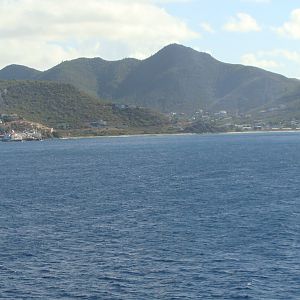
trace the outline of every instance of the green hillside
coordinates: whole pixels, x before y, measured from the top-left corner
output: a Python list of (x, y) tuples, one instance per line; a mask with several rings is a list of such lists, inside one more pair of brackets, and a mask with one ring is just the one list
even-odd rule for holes
[(225, 110), (234, 113), (248, 113), (285, 104), (286, 98), (290, 101), (298, 101), (296, 92), (300, 87), (300, 81), (269, 72), (258, 68), (224, 63), (215, 59), (207, 53), (202, 53), (181, 45), (174, 44), (166, 47), (145, 60), (125, 59), (118, 61), (106, 61), (100, 58), (82, 58), (64, 62), (44, 72), (26, 69), (22, 66), (13, 66), (0, 70), (0, 79), (24, 79), (28, 73), (28, 79), (46, 80), (69, 83), (92, 96), (117, 102), (136, 105), (153, 109), (163, 112), (180, 112), (191, 113), (201, 109), (213, 112), (221, 110)]
[(120, 61), (106, 61), (100, 58), (94, 58), (90, 59), (86, 58), (80, 58), (70, 61), (64, 62), (40, 74), (35, 78), (41, 80), (48, 80), (69, 83), (75, 86), (81, 90), (93, 96), (108, 99), (113, 99), (112, 93), (135, 67), (140, 62), (134, 59), (124, 59)]
[(53, 82), (33, 81), (0, 81), (0, 110), (1, 114), (17, 114), (27, 120), (41, 123), (50, 127), (57, 128), (64, 127), (68, 129), (80, 129), (88, 127), (91, 122), (106, 122), (108, 127), (114, 127), (139, 128), (155, 126), (162, 126), (166, 121), (165, 117), (149, 110), (136, 107), (125, 107), (102, 102), (99, 100), (79, 91), (74, 87), (68, 84), (62, 84)]
[(251, 112), (254, 116), (258, 116), (265, 120), (294, 120), (300, 120), (300, 87), (292, 90), (281, 98), (277, 100), (273, 101), (271, 107), (266, 105), (259, 108), (261, 109), (256, 109)]
[(212, 111), (226, 110), (233, 112), (245, 113), (263, 106), (271, 106), (274, 101), (280, 102), (281, 98), (300, 86), (300, 82), (257, 68), (223, 63), (216, 60), (208, 54), (199, 52), (179, 45), (170, 45), (151, 57), (143, 61), (139, 65), (122, 83), (114, 96), (117, 99), (124, 99), (129, 102), (151, 107), (161, 111), (192, 112), (200, 108)]
[(10, 65), (4, 68), (0, 71), (0, 80), (31, 80), (37, 78), (42, 72), (39, 71), (25, 66), (19, 65), (17, 65), (13, 64), (15, 65)]

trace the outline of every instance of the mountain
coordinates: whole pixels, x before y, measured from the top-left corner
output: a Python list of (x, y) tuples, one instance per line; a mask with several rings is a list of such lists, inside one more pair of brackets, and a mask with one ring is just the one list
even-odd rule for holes
[(261, 107), (271, 107), (280, 103), (282, 98), (300, 87), (300, 82), (292, 79), (257, 68), (240, 65), (227, 64), (218, 61), (208, 54), (198, 52), (190, 48), (178, 45), (169, 45), (151, 57), (141, 62), (126, 78), (112, 95), (116, 99), (138, 104), (166, 112), (170, 111), (190, 113), (199, 109), (214, 111), (225, 110), (246, 113)]
[(112, 92), (119, 86), (134, 68), (138, 65), (139, 61), (135, 59), (124, 59), (120, 61), (106, 61), (100, 58), (94, 58), (90, 59), (86, 58), (81, 58), (70, 61), (66, 61), (40, 74), (36, 79), (40, 80), (64, 82), (69, 83), (86, 92), (93, 96), (99, 97), (105, 99), (115, 99), (112, 96)]
[(103, 102), (81, 91), (69, 84), (65, 84), (53, 82), (35, 81), (0, 81), (0, 110), (1, 114), (16, 114), (27, 120), (40, 123), (57, 129), (63, 127), (70, 129), (80, 129), (89, 127), (91, 123), (101, 123), (105, 122), (109, 128), (119, 127), (126, 128), (141, 128), (155, 126), (161, 126), (166, 122), (166, 118), (160, 114), (143, 108), (122, 106)]
[[(163, 112), (179, 112), (190, 113), (202, 109), (212, 111), (226, 110), (231, 112), (248, 113), (256, 113), (262, 110), (267, 110), (286, 105), (286, 101), (298, 103), (298, 91), (300, 87), (300, 81), (293, 79), (289, 79), (284, 76), (253, 67), (220, 62), (207, 53), (202, 53), (181, 45), (173, 44), (165, 47), (152, 56), (144, 60), (128, 59), (117, 61), (106, 61), (100, 58), (82, 58), (64, 62), (44, 72), (28, 72), (29, 79), (46, 80), (63, 82), (71, 84), (90, 95), (123, 103), (137, 105), (154, 109)], [(10, 79), (16, 79), (23, 73), (19, 71), (13, 77), (13, 72), (10, 72)], [(0, 79), (5, 79), (1, 70)]]
[(6, 67), (1, 70), (0, 71), (0, 79), (3, 80), (30, 80), (38, 77), (42, 72), (25, 66), (12, 64)]

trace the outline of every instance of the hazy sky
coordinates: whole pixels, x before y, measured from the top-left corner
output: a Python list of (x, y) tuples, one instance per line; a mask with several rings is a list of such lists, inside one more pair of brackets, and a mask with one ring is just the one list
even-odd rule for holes
[(0, 68), (13, 63), (22, 64), (42, 70), (46, 69), (65, 60), (81, 57), (92, 57), (99, 56), (105, 59), (112, 60), (127, 57), (144, 58), (154, 53), (167, 44), (175, 42), (190, 46), (197, 50), (208, 52), (221, 61), (258, 66), (287, 76), (300, 78), (300, 0), (0, 0)]

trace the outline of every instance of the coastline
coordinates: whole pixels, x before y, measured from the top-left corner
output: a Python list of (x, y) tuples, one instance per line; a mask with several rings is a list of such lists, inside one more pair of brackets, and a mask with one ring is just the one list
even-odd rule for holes
[(113, 138), (119, 138), (142, 137), (153, 137), (176, 136), (194, 136), (199, 135), (199, 136), (222, 135), (248, 135), (255, 134), (286, 133), (299, 133), (300, 135), (300, 130), (278, 130), (274, 131), (270, 130), (265, 130), (267, 131), (254, 131), (234, 132), (236, 131), (228, 132), (215, 132), (193, 133), (144, 133), (137, 134), (103, 135), (98, 135), (76, 136), (58, 137), (42, 139), (41, 141), (50, 140), (71, 140), (90, 139)]
[[(155, 136), (183, 136), (196, 135), (200, 135), (200, 133), (151, 133), (145, 133), (143, 134), (133, 134), (115, 135), (111, 135), (87, 136), (77, 136), (71, 137), (73, 136), (67, 137), (62, 137), (57, 139), (62, 140), (70, 140), (85, 139), (104, 138), (118, 138), (123, 137), (121, 138), (136, 137)], [(210, 133), (201, 133), (204, 134), (212, 134)]]
[(82, 139), (115, 138), (120, 138), (137, 137), (166, 136), (183, 136), (204, 135), (227, 135), (248, 134), (255, 134), (276, 133), (299, 133), (300, 135), (300, 130), (267, 130), (265, 131), (255, 131), (233, 132), (235, 131), (229, 132), (222, 132), (212, 133), (208, 132), (202, 133), (153, 133), (135, 134), (113, 135), (102, 135), (96, 136), (98, 135), (92, 136), (94, 135), (88, 136), (75, 136), (57, 138), (60, 140), (73, 140)]

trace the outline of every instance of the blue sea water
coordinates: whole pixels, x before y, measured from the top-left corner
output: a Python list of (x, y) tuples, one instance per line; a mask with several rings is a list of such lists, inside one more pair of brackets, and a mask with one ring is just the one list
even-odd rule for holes
[(168, 136), (126, 137), (15, 143), (0, 143), (0, 299), (300, 299), (300, 133), (263, 133), (256, 134)]

